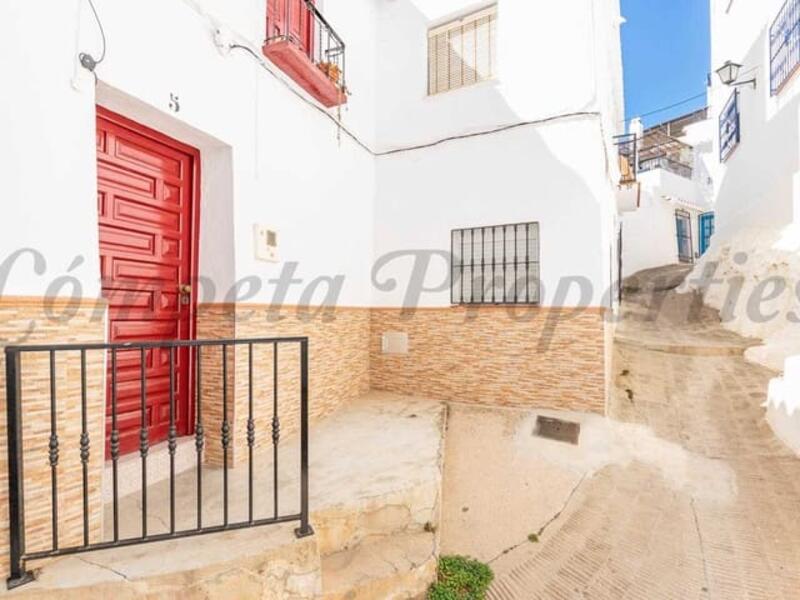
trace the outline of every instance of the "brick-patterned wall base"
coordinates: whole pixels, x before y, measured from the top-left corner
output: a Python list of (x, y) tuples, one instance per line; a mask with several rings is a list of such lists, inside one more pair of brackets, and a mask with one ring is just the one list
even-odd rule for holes
[[(45, 354), (25, 355), (21, 360), (25, 509), (27, 552), (51, 548), (51, 471), (48, 460), (50, 429), (49, 356)], [(53, 343), (104, 342), (106, 333), (105, 305), (94, 300), (68, 302), (50, 299), (5, 297), (0, 300), (0, 346)], [(58, 488), (58, 515), (59, 541), (62, 547), (82, 544), (83, 540), (82, 469), (80, 456), (81, 413), (80, 354), (76, 353), (57, 353), (56, 380), (57, 431), (59, 437)], [(89, 476), (88, 480), (90, 541), (100, 541), (102, 522), (102, 473), (104, 461), (105, 351), (87, 353), (87, 381), (88, 429), (90, 440)], [(8, 575), (8, 478), (6, 408), (5, 352), (0, 354), (0, 483), (0, 572), (3, 578)]]
[[(408, 312), (398, 309), (373, 309), (371, 313), (370, 382), (373, 389), (428, 396), (432, 398), (507, 406), (551, 408), (603, 413), (605, 409), (605, 324), (603, 308), (566, 309), (491, 306), (470, 308), (455, 307), (424, 309)], [(405, 355), (384, 354), (380, 343), (383, 332), (406, 332), (409, 336), (409, 353)]]
[[(324, 311), (284, 306), (278, 313), (268, 305), (211, 305), (198, 307), (198, 338), (259, 338), (309, 336), (309, 358), (310, 416), (313, 420), (329, 414), (346, 401), (369, 391), (369, 354), (370, 310), (366, 308), (338, 308)], [(247, 423), (249, 416), (248, 347), (241, 346), (229, 350), (229, 418), (232, 428), (232, 445), (229, 452), (229, 463), (240, 464), (247, 456)], [(253, 358), (253, 413), (256, 434), (255, 447), (272, 445), (273, 387), (274, 354), (271, 346), (255, 346)], [(299, 345), (282, 345), (278, 349), (278, 410), (281, 437), (297, 430), (299, 422), (300, 398)], [(204, 427), (207, 433), (206, 458), (210, 463), (221, 464), (221, 442), (219, 434), (222, 415), (222, 379), (219, 357), (216, 350), (217, 367), (204, 368), (202, 375)]]
[[(201, 414), (204, 431), (204, 455), (207, 462), (218, 465), (222, 464), (221, 425), (223, 420), (222, 379), (223, 381), (222, 352), (221, 347), (201, 348), (200, 361), (200, 392)], [(234, 311), (227, 305), (198, 305), (196, 321), (196, 339), (234, 339), (236, 335)], [(228, 392), (230, 396), (228, 406), (228, 418), (231, 423), (233, 419), (234, 368), (235, 348), (231, 348), (227, 351), (228, 371)]]
[[(310, 413), (312, 420), (330, 414), (347, 401), (372, 389), (444, 399), (510, 406), (559, 408), (603, 413), (605, 409), (608, 329), (601, 309), (568, 310), (500, 307), (421, 309), (409, 314), (399, 309), (341, 308), (326, 310), (283, 307), (278, 313), (268, 305), (212, 305), (198, 306), (197, 337), (201, 339), (308, 336), (310, 347)], [(23, 360), (23, 396), (25, 451), (26, 523), (29, 550), (43, 549), (50, 544), (50, 471), (47, 459), (49, 424), (49, 367), (46, 355)], [(0, 343), (98, 342), (106, 337), (105, 307), (94, 302), (77, 306), (44, 300), (4, 298), (0, 303)], [(78, 352), (56, 361), (58, 429), (61, 444), (58, 470), (60, 540), (63, 546), (80, 543), (82, 534), (81, 467), (79, 452), (80, 418), (80, 377)], [(105, 395), (104, 351), (88, 355), (89, 425), (92, 452), (89, 466), (90, 526), (92, 541), (98, 541), (101, 533)], [(246, 460), (250, 390), (248, 386), (249, 352), (245, 345), (228, 350), (228, 418), (232, 426), (231, 465)], [(203, 352), (201, 401), (206, 438), (206, 460), (221, 464), (222, 382), (221, 351), (209, 348)], [(257, 447), (272, 444), (274, 348), (256, 346), (253, 356), (253, 411)], [(278, 412), (282, 437), (298, 429), (300, 404), (299, 346), (280, 346), (278, 357)], [(389, 330), (409, 333), (411, 351), (406, 355), (383, 355), (380, 336)], [(5, 418), (0, 419), (0, 515), (8, 515)], [(7, 574), (8, 521), (0, 517), (0, 571)], [(0, 414), (5, 414), (5, 382), (0, 379)]]

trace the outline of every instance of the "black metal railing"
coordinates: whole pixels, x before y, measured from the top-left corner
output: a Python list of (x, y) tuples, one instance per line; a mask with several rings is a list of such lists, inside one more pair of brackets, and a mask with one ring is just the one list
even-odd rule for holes
[(640, 160), (638, 171), (643, 172), (659, 169), (663, 169), (685, 178), (692, 179), (693, 170), (692, 166), (676, 160), (665, 154)]
[(724, 107), (719, 118), (720, 158), (720, 162), (725, 162), (741, 141), (739, 104), (738, 100), (739, 96), (739, 90), (734, 90), (730, 98)]
[(341, 91), (346, 91), (346, 47), (343, 40), (320, 12), (311, 0), (270, 0), (268, 4), (266, 44), (282, 41), (288, 41), (303, 51), (314, 64), (328, 76)]
[(776, 95), (800, 65), (800, 0), (787, 0), (779, 12), (769, 30), (770, 48), (770, 72), (771, 94)]
[[(33, 574), (25, 570), (27, 561), (91, 551), (246, 528), (298, 521), (297, 537), (314, 534), (309, 522), (308, 338), (302, 337), (232, 340), (183, 341), (13, 346), (5, 348), (6, 367), (10, 562), (9, 590), (32, 580)], [(134, 395), (134, 414), (140, 411), (138, 452), (141, 463), (140, 527), (127, 514), (126, 527), (135, 526), (130, 536), (120, 535), (121, 512), (130, 504), (123, 505), (119, 496), (120, 459), (119, 384), (118, 368), (121, 361), (141, 387)], [(291, 394), (299, 390), (299, 511), (281, 515), (278, 492), (279, 444), (280, 438), (279, 381), (279, 348), (283, 364), (297, 365), (294, 360), (299, 353), (299, 375), (288, 387)], [(148, 499), (148, 457), (152, 444), (148, 419), (148, 356), (158, 352), (168, 352), (169, 411), (166, 441), (169, 455), (168, 507), (163, 505), (164, 494)], [(188, 372), (193, 372), (195, 408), (191, 417), (196, 457), (196, 475), (187, 470), (185, 479), (196, 494), (196, 514), (181, 514), (181, 527), (176, 522), (176, 451), (178, 443), (176, 392), (176, 357), (188, 360)], [(229, 511), (229, 463), (234, 425), (231, 421), (229, 362), (235, 365), (234, 348), (246, 353), (248, 385), (234, 388), (248, 390), (246, 427), (247, 469), (235, 471), (248, 479), (236, 480), (246, 487), (247, 505), (235, 504), (242, 519), (231, 518)], [(110, 420), (106, 421), (112, 478), (112, 529), (102, 536), (90, 531), (90, 458), (104, 454), (105, 434), (102, 440), (92, 439), (90, 422), (97, 422), (99, 413), (92, 413), (87, 398), (102, 395), (108, 388)], [(257, 437), (254, 376), (262, 375), (258, 382), (271, 385), (263, 403), (268, 430), (264, 432), (266, 452), (271, 451), (271, 473), (259, 473), (264, 479), (258, 489), (272, 486), (271, 506), (260, 507), (258, 516), (254, 508), (255, 449)], [(82, 513), (82, 531), (58, 532), (64, 517), (59, 515), (59, 467), (66, 457), (81, 467), (80, 486), (83, 504), (67, 508)], [(221, 468), (222, 515), (214, 515), (214, 524), (204, 524), (204, 492), (214, 480), (203, 482), (204, 456), (212, 441), (221, 445), (222, 463), (212, 471), (218, 477)], [(219, 393), (219, 439), (209, 439), (209, 406), (203, 406), (203, 371), (211, 366), (212, 362), (221, 390), (213, 386), (212, 393)], [(26, 503), (24, 465), (49, 470), (49, 500), (33, 492)], [(26, 510), (34, 502), (36, 513), (46, 515), (49, 502), (49, 527), (39, 533), (35, 546), (44, 548), (31, 551), (26, 544)], [(64, 442), (71, 439), (63, 420), (80, 415), (79, 447), (69, 449)], [(23, 395), (31, 389), (27, 383), (34, 386), (37, 411), (42, 404), (48, 405), (49, 421), (42, 425), (40, 411), (32, 415)], [(66, 373), (80, 376), (64, 394), (80, 400), (80, 409), (59, 401)], [(167, 510), (170, 519), (162, 519), (164, 532), (148, 532), (148, 508), (163, 516)], [(272, 354), (268, 359), (262, 370), (254, 357), (256, 348)], [(24, 363), (38, 355), (37, 372), (26, 373)], [(97, 367), (101, 373), (107, 368), (110, 385), (105, 389)], [(47, 442), (39, 444), (40, 456), (33, 441), (24, 439), (26, 434)], [(64, 543), (67, 538), (81, 539), (81, 543)], [(96, 361), (87, 366), (87, 353)], [(76, 370), (62, 361), (80, 365)], [(221, 366), (213, 361), (221, 353)], [(34, 492), (43, 487), (38, 480)]]

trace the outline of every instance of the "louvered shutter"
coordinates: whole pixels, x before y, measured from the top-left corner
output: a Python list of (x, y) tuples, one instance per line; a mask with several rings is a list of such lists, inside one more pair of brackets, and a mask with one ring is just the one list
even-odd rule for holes
[(428, 40), (428, 90), (431, 95), (459, 88), (490, 79), (494, 76), (496, 25), (496, 5), (429, 30)]

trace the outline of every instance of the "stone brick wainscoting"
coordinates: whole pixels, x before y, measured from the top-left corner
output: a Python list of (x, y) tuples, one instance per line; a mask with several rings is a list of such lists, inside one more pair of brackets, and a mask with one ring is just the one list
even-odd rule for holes
[[(51, 471), (48, 460), (50, 418), (49, 356), (44, 354), (26, 355), (21, 359), (22, 382), (25, 512), (27, 550), (32, 551), (48, 549), (51, 543)], [(0, 345), (87, 343), (104, 342), (106, 330), (106, 303), (94, 299), (76, 300), (6, 297), (0, 300)], [(57, 395), (57, 424), (59, 440), (58, 487), (59, 540), (63, 546), (81, 544), (83, 539), (82, 468), (80, 456), (81, 413), (80, 354), (76, 353), (57, 353), (55, 376)], [(87, 353), (87, 406), (90, 455), (88, 470), (90, 542), (100, 541), (102, 512), (102, 475), (105, 443), (104, 418), (105, 403), (104, 382), (105, 351)], [(9, 573), (8, 555), (9, 539), (5, 353), (0, 353), (0, 397), (2, 401), (0, 424), (0, 577), (4, 580)]]
[[(564, 309), (528, 307), (486, 306), (421, 309), (411, 312), (400, 309), (373, 309), (371, 321), (370, 359), (370, 381), (372, 389), (427, 396), (439, 399), (522, 407), (550, 408), (601, 413), (605, 412), (606, 392), (606, 337), (605, 308)], [(386, 332), (407, 332), (409, 337), (409, 354), (382, 354), (382, 334)]]
[[(236, 305), (210, 304), (200, 306), (198, 313), (198, 337), (206, 339), (223, 338), (254, 338), (308, 336), (309, 340), (309, 357), (310, 417), (312, 421), (331, 413), (343, 403), (366, 393), (369, 389), (369, 327), (370, 311), (366, 308), (348, 308), (324, 309), (287, 306), (277, 309), (268, 305)], [(228, 349), (229, 419), (233, 428), (233, 440), (229, 463), (240, 464), (247, 456), (246, 436), (249, 398), (248, 377), (249, 360), (247, 346)], [(204, 425), (207, 435), (207, 460), (214, 465), (222, 463), (219, 439), (222, 416), (221, 394), (221, 350), (213, 348), (202, 359), (202, 394)], [(296, 431), (299, 425), (300, 372), (299, 346), (282, 346), (278, 356), (278, 408), (281, 436)], [(254, 414), (256, 429), (256, 448), (271, 444), (274, 357), (272, 347), (256, 346), (254, 350)]]
[[(312, 423), (372, 389), (439, 399), (512, 406), (552, 408), (603, 413), (605, 409), (608, 329), (602, 308), (571, 309), (495, 307), (418, 309), (409, 314), (400, 309), (273, 307), (269, 305), (208, 304), (197, 307), (197, 339), (288, 337), (309, 337), (310, 416)], [(49, 364), (47, 353), (22, 360), (27, 551), (49, 548), (51, 541), (50, 470), (47, 451), (49, 434)], [(106, 340), (106, 305), (95, 300), (82, 302), (8, 297), (0, 300), (0, 344), (99, 342)], [(56, 365), (57, 417), (59, 440), (59, 538), (62, 548), (82, 543), (82, 487), (79, 438), (81, 429), (79, 352), (59, 354)], [(89, 468), (90, 542), (101, 541), (105, 429), (105, 351), (87, 352), (88, 422), (91, 445)], [(228, 419), (232, 426), (231, 465), (246, 462), (250, 389), (248, 385), (249, 351), (247, 346), (228, 347)], [(206, 438), (206, 461), (221, 464), (222, 378), (221, 349), (210, 346), (202, 350), (202, 412)], [(257, 447), (272, 445), (274, 348), (270, 345), (253, 347), (253, 395)], [(282, 438), (296, 431), (299, 423), (300, 377), (299, 345), (280, 345), (277, 355), (278, 411)], [(0, 577), (8, 574), (8, 518), (6, 418), (0, 418)], [(408, 332), (410, 345), (408, 354), (383, 354), (381, 340), (384, 332)], [(5, 409), (4, 370), (0, 370), (0, 395)]]

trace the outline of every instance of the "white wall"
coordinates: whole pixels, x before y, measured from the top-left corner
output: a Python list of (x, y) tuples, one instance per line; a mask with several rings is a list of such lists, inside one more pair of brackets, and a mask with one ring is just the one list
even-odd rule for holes
[[(618, 178), (616, 161), (611, 159), (612, 138), (622, 122), (622, 84), (619, 39), (619, 4), (614, 0), (563, 3), (498, 1), (497, 74), (494, 80), (427, 97), (427, 30), (489, 4), (464, 0), (429, 1), (399, 0), (378, 4), (378, 95), (377, 130), (380, 149), (384, 151), (514, 124), (556, 118), (554, 122), (530, 125), (495, 134), (452, 141), (421, 151), (378, 158), (375, 248), (376, 257), (403, 250), (449, 250), (451, 229), (533, 221), (540, 221), (544, 305), (552, 303), (560, 277), (582, 277), (592, 284), (592, 305), (608, 304), (604, 295), (610, 285), (614, 246), (614, 189)], [(390, 291), (375, 290), (375, 304), (382, 306), (402, 306), (412, 261), (389, 263), (380, 273), (380, 280), (395, 279), (402, 284)], [(441, 306), (451, 302), (448, 288), (423, 296), (422, 305)], [(426, 285), (439, 285), (447, 274), (446, 260), (437, 259)], [(587, 303), (573, 293), (566, 304)], [(595, 113), (570, 118), (570, 113)]]
[(681, 209), (689, 212), (691, 220), (693, 255), (699, 254), (699, 216), (702, 212), (680, 204), (673, 203), (661, 196), (643, 190), (639, 209), (623, 215), (623, 277), (627, 277), (642, 270), (679, 263), (677, 237), (676, 210)]
[[(380, 160), (378, 164), (378, 205), (376, 209), (376, 257), (399, 251), (418, 250), (449, 251), (451, 229), (537, 221), (540, 225), (541, 274), (544, 290), (542, 304), (551, 304), (560, 277), (579, 276), (587, 278), (595, 293), (588, 303), (599, 304), (608, 283), (601, 256), (604, 202), (609, 202), (602, 171), (602, 144), (596, 119), (584, 118), (534, 129), (520, 129), (485, 138), (480, 144), (467, 140), (457, 141), (430, 150), (423, 155), (411, 153)], [(402, 282), (409, 278), (412, 261), (397, 259), (379, 271), (379, 281), (394, 278)], [(376, 289), (375, 303), (380, 306), (400, 306), (404, 304), (404, 285), (385, 292)], [(446, 260), (436, 257), (426, 287), (434, 287), (443, 282), (449, 269)], [(438, 292), (424, 294), (421, 304), (425, 306), (442, 306), (450, 303), (450, 289), (445, 287)], [(567, 304), (580, 304), (578, 296), (570, 296)], [(581, 143), (594, 138), (594, 143)]]
[(85, 262), (71, 272), (82, 282), (85, 294), (92, 296), (98, 293), (99, 269), (95, 164), (86, 157), (95, 157), (94, 126), (94, 106), (85, 94), (76, 93), (69, 85), (76, 66), (78, 16), (77, 3), (16, 0), (0, 4), (0, 20), (9, 25), (0, 39), (0, 57), (4, 76), (3, 91), (0, 95), (0, 127), (4, 142), (0, 146), (0, 178), (4, 182), (0, 205), (0, 255), (4, 257), (21, 248), (34, 248), (43, 253), (50, 277), (35, 275), (32, 260), (25, 258), (12, 272), (3, 294), (43, 295), (54, 274), (65, 274), (76, 256), (82, 256)]
[[(86, 257), (83, 266), (75, 270), (87, 296), (97, 295), (99, 274), (95, 189), (94, 110), (95, 100), (200, 148), (202, 153), (203, 185), (200, 272), (217, 282), (219, 301), (234, 279), (249, 276), (274, 277), (282, 266), (253, 261), (252, 225), (260, 222), (278, 229), (282, 261), (300, 260), (299, 277), (344, 274), (347, 278), (342, 304), (368, 305), (374, 162), (370, 155), (344, 136), (340, 142), (335, 124), (302, 102), (247, 54), (237, 50), (224, 57), (213, 44), (212, 27), (221, 23), (259, 50), (264, 36), (265, 2), (146, 0), (130, 3), (95, 0), (108, 38), (107, 58), (96, 70), (101, 83), (96, 97), (90, 74), (76, 67), (77, 52), (86, 51), (99, 56), (99, 36), (86, 1), (13, 0), (0, 7), (2, 21), (15, 24), (0, 41), (7, 81), (15, 82), (15, 93), (0, 95), (0, 127), (14, 143), (2, 145), (0, 161), (6, 188), (0, 234), (2, 255), (22, 246), (33, 246), (45, 254), (50, 267), (46, 276), (36, 276), (29, 268), (17, 267), (3, 294), (43, 295), (50, 279), (63, 271), (75, 255)], [(354, 94), (343, 116), (346, 125), (369, 142), (374, 133), (374, 41), (372, 28), (362, 26), (372, 20), (373, 3), (368, 0), (327, 0), (330, 18), (348, 42), (348, 79)], [(171, 92), (180, 97), (180, 113), (167, 109)], [(252, 300), (269, 300), (271, 295), (266, 288)], [(285, 301), (296, 302), (301, 292), (299, 286)], [(77, 91), (70, 83), (77, 72), (82, 87)]]
[[(777, 96), (770, 95), (769, 29), (785, 0), (765, 0), (758, 2), (747, 2), (743, 0), (711, 0), (711, 46), (712, 69), (716, 69), (728, 59), (743, 64), (740, 80), (757, 77), (757, 89), (740, 87), (741, 144), (721, 167), (717, 183), (717, 239), (728, 238), (749, 227), (779, 227), (798, 221), (798, 185), (797, 176), (800, 147), (797, 142), (800, 131), (800, 88), (796, 74)], [(709, 95), (712, 120), (716, 120), (732, 92), (714, 74)], [(719, 141), (716, 135), (715, 148), (718, 156)]]
[[(489, 5), (492, 1), (456, 0), (397, 0), (378, 3), (378, 63), (377, 80), (378, 96), (377, 127), (380, 149), (385, 150), (440, 139), (451, 135), (574, 112), (614, 109), (617, 113), (609, 116), (619, 122), (622, 118), (622, 95), (618, 0), (575, 0), (570, 3), (498, 1), (496, 48), (497, 75), (493, 80), (435, 96), (427, 96), (427, 32), (431, 28)], [(595, 6), (604, 8), (610, 13), (616, 9), (616, 17), (595, 15)], [(610, 27), (616, 35), (616, 46), (609, 38)], [(598, 49), (603, 49), (602, 56), (595, 56)]]
[[(373, 260), (391, 249), (448, 248), (451, 227), (534, 220), (542, 222), (542, 269), (547, 293), (561, 275), (585, 276), (596, 287), (595, 305), (609, 284), (613, 242), (613, 189), (616, 165), (605, 152), (622, 117), (618, 0), (564, 4), (499, 0), (499, 75), (494, 82), (427, 98), (427, 28), (486, 3), (412, 0), (325, 0), (325, 14), (347, 43), (347, 79), (352, 95), (341, 113), (345, 126), (370, 148), (384, 150), (498, 126), (578, 112), (599, 113), (446, 144), (434, 148), (375, 158), (317, 110), (300, 101), (277, 67), (273, 76), (243, 51), (219, 52), (212, 31), (219, 26), (234, 40), (261, 49), (266, 5), (263, 0), (144, 0), (134, 3), (95, 0), (109, 41), (106, 59), (97, 69), (99, 85), (76, 63), (79, 51), (99, 56), (100, 36), (86, 1), (9, 0), (0, 6), (0, 19), (11, 25), (0, 39), (3, 70), (15, 93), (0, 95), (0, 128), (13, 143), (0, 145), (0, 169), (5, 183), (0, 224), (0, 256), (24, 246), (38, 249), (48, 262), (46, 274), (34, 273), (29, 259), (16, 265), (2, 294), (38, 296), (80, 256), (84, 261), (73, 270), (86, 297), (100, 295), (96, 211), (95, 104), (99, 103), (201, 149), (203, 171), (200, 274), (213, 280), (217, 292), (200, 300), (224, 300), (234, 280), (255, 276), (263, 280), (277, 276), (287, 261), (299, 261), (297, 278), (343, 275), (347, 281), (338, 302), (345, 305), (398, 305), (398, 295), (373, 290), (369, 276)], [(256, 222), (278, 229), (280, 264), (259, 263), (253, 259), (252, 225)], [(268, 285), (247, 300), (271, 301), (273, 287)], [(299, 303), (303, 287), (295, 286), (283, 302)], [(449, 292), (426, 300), (432, 304), (449, 304)], [(169, 110), (170, 94), (180, 97), (180, 113)]]
[[(627, 277), (641, 270), (679, 263), (675, 210), (680, 209), (688, 211), (691, 217), (693, 255), (698, 256), (700, 248), (699, 214), (714, 210), (714, 179), (718, 170), (718, 162), (714, 147), (717, 122), (707, 119), (687, 126), (680, 141), (693, 147), (692, 179), (680, 176), (666, 169), (659, 168), (639, 173), (637, 177), (641, 187), (639, 207), (633, 211), (623, 213), (623, 276)], [(636, 134), (642, 135), (640, 126)]]

